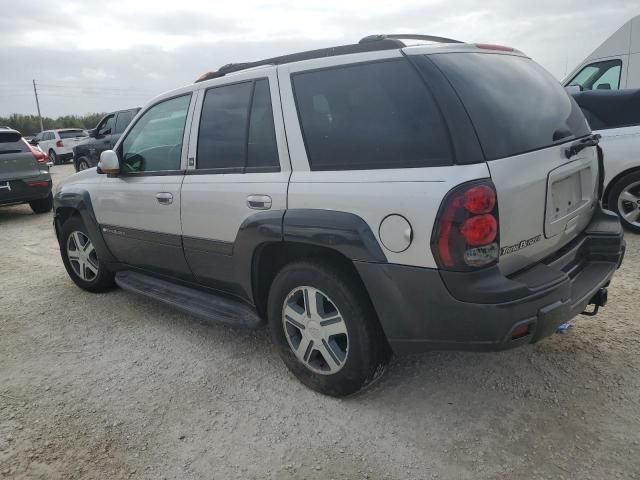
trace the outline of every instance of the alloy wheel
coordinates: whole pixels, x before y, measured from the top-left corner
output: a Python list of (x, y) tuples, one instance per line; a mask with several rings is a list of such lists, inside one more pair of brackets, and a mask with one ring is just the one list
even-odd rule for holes
[(75, 274), (84, 281), (89, 282), (93, 281), (98, 274), (98, 261), (95, 249), (91, 241), (87, 235), (79, 231), (74, 231), (68, 236), (67, 243), (67, 257)]
[(313, 372), (326, 375), (334, 374), (341, 370), (347, 360), (349, 344), (349, 336), (343, 317), (335, 305), (327, 295), (318, 289), (307, 286), (301, 286), (291, 291), (287, 296), (284, 302), (282, 312), (282, 319), (285, 336), (290, 347), (300, 362)]
[(628, 185), (620, 194), (618, 200), (618, 214), (622, 217), (630, 224), (637, 227), (640, 227), (640, 182), (635, 182)]

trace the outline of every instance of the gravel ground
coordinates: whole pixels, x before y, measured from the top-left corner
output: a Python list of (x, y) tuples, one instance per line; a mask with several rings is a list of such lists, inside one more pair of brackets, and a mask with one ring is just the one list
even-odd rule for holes
[[(432, 353), (394, 360), (384, 378), (366, 393), (346, 400), (328, 399), (305, 388), (286, 371), (264, 330), (248, 333), (203, 323), (156, 303), (119, 290), (97, 296), (78, 289), (65, 274), (52, 229), (50, 215), (33, 215), (28, 206), (0, 208), (0, 478), (25, 479), (143, 478), (156, 479), (475, 479), (640, 479), (640, 236), (627, 235), (628, 255), (610, 290), (610, 303), (596, 318), (580, 317), (566, 335), (555, 335), (536, 345), (499, 353)], [(72, 173), (69, 165), (53, 167), (54, 181)]]

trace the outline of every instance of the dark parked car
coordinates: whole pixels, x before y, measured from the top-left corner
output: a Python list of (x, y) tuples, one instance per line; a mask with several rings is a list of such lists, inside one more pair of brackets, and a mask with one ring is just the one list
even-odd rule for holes
[(126, 128), (141, 109), (137, 108), (118, 111), (107, 114), (98, 124), (95, 129), (89, 130), (89, 137), (75, 146), (73, 149), (73, 160), (76, 171), (79, 171), (96, 166), (99, 160), (101, 152), (112, 148)]
[(29, 145), (19, 132), (13, 129), (3, 128), (0, 132), (0, 205), (28, 203), (35, 213), (46, 213), (52, 209), (52, 183), (47, 163), (49, 159), (46, 154), (37, 148)]

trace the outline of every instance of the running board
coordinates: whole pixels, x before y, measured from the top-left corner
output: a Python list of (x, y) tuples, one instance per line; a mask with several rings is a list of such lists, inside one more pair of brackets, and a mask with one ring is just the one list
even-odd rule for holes
[(135, 272), (129, 271), (121, 271), (116, 274), (115, 281), (118, 286), (125, 290), (145, 296), (164, 303), (184, 312), (202, 319), (235, 327), (255, 329), (262, 323), (258, 315), (248, 306), (241, 302), (180, 285)]

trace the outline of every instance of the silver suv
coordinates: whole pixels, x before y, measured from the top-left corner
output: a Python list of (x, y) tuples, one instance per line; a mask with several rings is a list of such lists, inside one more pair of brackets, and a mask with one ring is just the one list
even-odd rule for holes
[(301, 382), (322, 393), (340, 396), (358, 391), (380, 375), (391, 354), (440, 349), (493, 351), (536, 342), (593, 304), (595, 310), (606, 302), (606, 288), (623, 257), (625, 244), (618, 217), (600, 207), (602, 158), (582, 112), (555, 79), (522, 53), (507, 47), (462, 43), (440, 37), (379, 35), (365, 38), (356, 44), (295, 54), (252, 63), (227, 65), (192, 84), (156, 97), (137, 115), (112, 150), (104, 151), (99, 166), (70, 177), (55, 196), (55, 226), (67, 272), (82, 289), (99, 292), (117, 285), (211, 320), (252, 328), (267, 322), (284, 362)]

